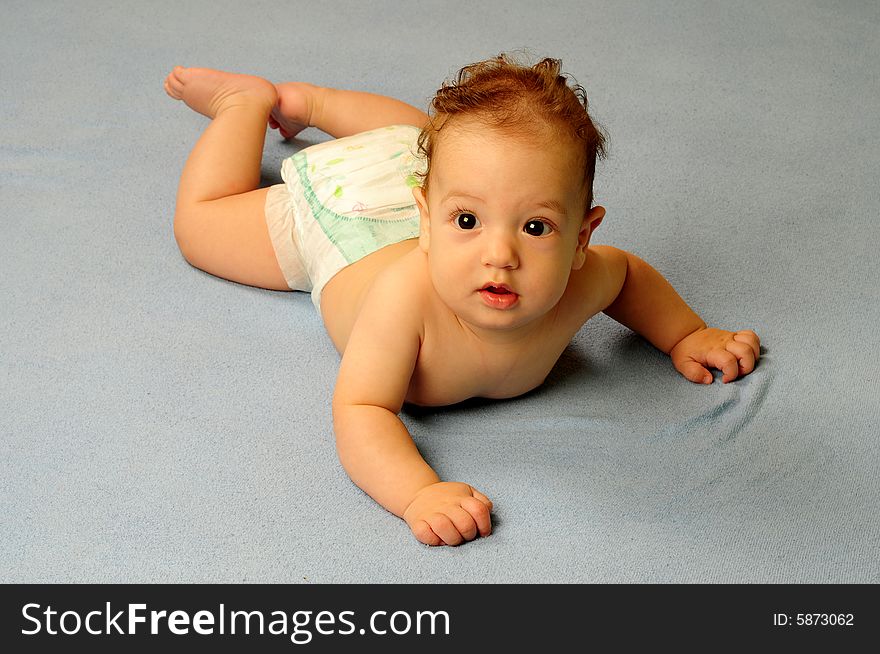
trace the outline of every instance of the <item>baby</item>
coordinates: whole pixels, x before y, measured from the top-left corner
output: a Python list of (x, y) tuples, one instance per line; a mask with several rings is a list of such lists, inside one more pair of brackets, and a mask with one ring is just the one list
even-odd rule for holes
[[(431, 545), (456, 545), (490, 533), (492, 501), (468, 483), (443, 481), (423, 459), (398, 415), (404, 402), (429, 406), (453, 404), (472, 397), (510, 398), (540, 386), (575, 333), (592, 316), (602, 311), (668, 354), (674, 367), (693, 383), (712, 384), (711, 368), (721, 369), (725, 383), (753, 371), (761, 349), (755, 332), (708, 328), (658, 272), (632, 253), (588, 243), (607, 212), (593, 203), (592, 185), (597, 157), (604, 156), (604, 138), (588, 114), (585, 91), (560, 74), (560, 61), (547, 58), (530, 67), (502, 55), (462, 68), (454, 82), (445, 83), (431, 103), (431, 115), (389, 97), (293, 82), (274, 85), (263, 78), (176, 66), (164, 82), (167, 94), (212, 119), (183, 166), (173, 228), (181, 253), (191, 265), (229, 280), (269, 289), (309, 291), (342, 358), (332, 404), (338, 456), (351, 479), (387, 510), (404, 519), (418, 541)], [(311, 125), (337, 138), (302, 150), (283, 162), (281, 185), (259, 189), (261, 161), (267, 123), (288, 139)]]

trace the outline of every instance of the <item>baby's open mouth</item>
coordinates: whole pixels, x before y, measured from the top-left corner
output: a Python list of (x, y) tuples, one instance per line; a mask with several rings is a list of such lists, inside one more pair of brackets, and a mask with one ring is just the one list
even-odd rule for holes
[(486, 305), (491, 308), (504, 310), (514, 308), (519, 302), (519, 295), (512, 289), (506, 285), (492, 282), (485, 285), (479, 290), (479, 294)]
[(487, 284), (479, 290), (483, 291), (487, 291), (494, 294), (504, 295), (509, 294), (515, 294), (513, 290), (506, 285), (502, 284)]

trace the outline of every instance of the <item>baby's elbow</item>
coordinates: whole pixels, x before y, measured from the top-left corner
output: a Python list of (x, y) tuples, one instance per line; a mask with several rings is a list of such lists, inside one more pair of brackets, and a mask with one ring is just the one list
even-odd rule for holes
[(173, 226), (173, 233), (176, 243), (181, 254), (186, 261), (194, 266), (194, 253), (192, 231), (190, 221), (188, 220), (178, 212), (174, 217)]
[(363, 420), (363, 408), (372, 406), (371, 404), (356, 400), (353, 396), (338, 389), (334, 392), (331, 405), (332, 417), (334, 429), (337, 435), (357, 430), (359, 421)]
[(339, 423), (345, 419), (346, 414), (350, 409), (353, 404), (337, 390), (333, 394), (331, 405), (331, 409), (334, 428), (338, 430)]

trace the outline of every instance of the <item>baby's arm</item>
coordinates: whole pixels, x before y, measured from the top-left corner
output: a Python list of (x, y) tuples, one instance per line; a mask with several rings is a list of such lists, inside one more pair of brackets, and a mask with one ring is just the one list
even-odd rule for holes
[(435, 471), (425, 462), (398, 415), (407, 393), (420, 348), (422, 323), (417, 303), (401, 303), (399, 297), (412, 295), (404, 280), (379, 279), (365, 301), (344, 353), (333, 398), (333, 412), (337, 449), (341, 463), (353, 481), (386, 509), (405, 520), (419, 541), (432, 545), (444, 544), (454, 545), (491, 532), (490, 516), (491, 501), (465, 483), (441, 482)]
[(707, 367), (717, 368), (723, 372), (723, 382), (727, 383), (752, 371), (761, 351), (759, 337), (751, 329), (734, 332), (707, 327), (700, 317), (688, 306), (669, 283), (651, 266), (635, 255), (608, 246), (592, 246), (590, 250), (600, 255), (605, 262), (610, 287), (619, 289), (610, 304), (604, 309), (604, 313), (642, 336), (663, 352), (669, 354), (676, 369), (691, 382), (712, 384), (712, 376)]
[[(279, 118), (302, 128), (307, 125), (318, 128), (334, 137), (339, 138), (381, 127), (398, 124), (407, 124), (422, 128), (429, 117), (419, 109), (394, 98), (365, 92), (323, 87), (304, 82), (287, 82), (276, 85), (279, 96), (279, 104), (270, 123), (273, 128), (279, 127)], [(296, 133), (297, 129), (288, 129), (289, 132)]]

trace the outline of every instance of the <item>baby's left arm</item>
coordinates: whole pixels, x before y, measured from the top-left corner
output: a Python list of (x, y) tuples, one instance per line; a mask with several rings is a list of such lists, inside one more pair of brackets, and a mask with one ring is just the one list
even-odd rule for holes
[(734, 332), (707, 327), (700, 317), (689, 307), (662, 275), (637, 256), (608, 246), (592, 246), (590, 249), (601, 256), (607, 264), (613, 286), (619, 283), (619, 290), (609, 305), (604, 309), (604, 313), (642, 336), (663, 352), (669, 354), (676, 369), (691, 382), (709, 384), (714, 379), (708, 368), (717, 368), (723, 372), (722, 381), (726, 383), (751, 372), (760, 354), (760, 340), (751, 329)]

